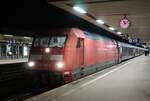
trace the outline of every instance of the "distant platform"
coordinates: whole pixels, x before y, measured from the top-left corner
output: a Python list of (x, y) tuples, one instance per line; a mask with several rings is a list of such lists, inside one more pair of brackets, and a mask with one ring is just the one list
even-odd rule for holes
[(21, 63), (28, 62), (28, 58), (22, 58), (18, 59), (10, 59), (4, 60), (0, 60), (0, 64), (8, 64), (17, 63)]

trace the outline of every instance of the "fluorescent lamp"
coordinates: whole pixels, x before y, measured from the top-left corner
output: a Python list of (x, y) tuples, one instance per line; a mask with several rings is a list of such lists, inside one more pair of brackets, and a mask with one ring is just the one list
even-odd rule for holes
[(123, 33), (119, 31), (116, 33), (119, 34), (119, 35)]
[(97, 23), (104, 24), (104, 21), (100, 20), (96, 20)]
[(29, 37), (23, 37), (26, 39), (32, 39)]
[(8, 34), (4, 35), (4, 36), (9, 37), (13, 37), (13, 35), (6, 35)]
[(110, 27), (109, 28), (110, 30), (114, 31), (115, 29), (116, 28)]
[(87, 13), (85, 10), (77, 6), (75, 6), (72, 8), (80, 13), (84, 13), (83, 14)]

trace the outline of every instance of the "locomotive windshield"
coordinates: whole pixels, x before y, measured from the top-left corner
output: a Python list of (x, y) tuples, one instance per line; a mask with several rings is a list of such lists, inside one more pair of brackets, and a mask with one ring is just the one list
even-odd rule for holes
[(66, 40), (66, 36), (53, 36), (51, 37), (37, 37), (34, 42), (34, 47), (61, 47), (59, 48), (64, 47), (64, 44)]

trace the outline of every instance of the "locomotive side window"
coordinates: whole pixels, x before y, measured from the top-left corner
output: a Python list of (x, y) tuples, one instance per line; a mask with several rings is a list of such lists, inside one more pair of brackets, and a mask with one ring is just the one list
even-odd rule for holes
[(82, 38), (78, 38), (77, 41), (76, 48), (79, 48), (83, 46), (83, 39)]
[(79, 39), (78, 37), (77, 42), (76, 48), (80, 48), (81, 44), (80, 46), (80, 37)]

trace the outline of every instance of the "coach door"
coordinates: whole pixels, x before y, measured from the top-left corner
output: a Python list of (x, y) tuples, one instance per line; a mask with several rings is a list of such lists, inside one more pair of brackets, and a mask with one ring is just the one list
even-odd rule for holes
[(81, 48), (80, 46), (81, 50), (81, 57), (82, 61), (81, 59), (81, 65), (85, 64), (84, 63), (84, 39), (82, 37), (80, 40)]
[(121, 43), (118, 42), (117, 44), (118, 48), (118, 62), (120, 63), (122, 59), (122, 48)]

